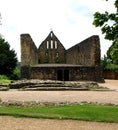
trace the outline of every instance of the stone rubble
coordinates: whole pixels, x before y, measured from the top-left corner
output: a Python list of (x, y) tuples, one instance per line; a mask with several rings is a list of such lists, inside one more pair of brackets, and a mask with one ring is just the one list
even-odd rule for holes
[(84, 81), (86, 82), (82, 81), (64, 81), (48, 80), (44, 80), (32, 79), (28, 80), (24, 79), (26, 80), (20, 80), (14, 83), (11, 83), (10, 85), (10, 89), (16, 89), (29, 91), (30, 89), (30, 91), (35, 90), (35, 91), (38, 90), (36, 91), (41, 90), (99, 90), (104, 89), (104, 90), (108, 88), (106, 88), (100, 87), (97, 82), (88, 81), (90, 82)]

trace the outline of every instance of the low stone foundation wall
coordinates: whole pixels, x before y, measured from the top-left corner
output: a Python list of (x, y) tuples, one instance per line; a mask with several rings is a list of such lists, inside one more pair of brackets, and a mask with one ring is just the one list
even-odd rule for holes
[(10, 85), (10, 89), (17, 89), (23, 91), (21, 90), (26, 91), (43, 91), (41, 90), (46, 91), (51, 90), (51, 91), (55, 90), (53, 91), (63, 91), (61, 90), (66, 91), (71, 90), (71, 91), (75, 90), (73, 91), (92, 91), (90, 90), (95, 91), (106, 91), (107, 89), (107, 91), (110, 89), (100, 86), (99, 86), (97, 82), (93, 82), (87, 81), (86, 82), (82, 81), (63, 81), (65, 82), (61, 81), (47, 80), (29, 79), (31, 80), (20, 80), (14, 83), (11, 83)]
[(31, 77), (29, 78), (34, 79), (48, 80), (46, 79), (53, 80), (70, 81), (77, 81), (81, 80), (85, 81), (89, 81), (104, 82), (104, 80), (102, 76), (102, 72), (100, 68), (101, 67), (94, 67), (84, 66), (80, 66), (62, 67), (64, 66), (58, 67), (60, 66), (56, 67), (52, 66), (53, 67), (31, 67), (30, 72)]

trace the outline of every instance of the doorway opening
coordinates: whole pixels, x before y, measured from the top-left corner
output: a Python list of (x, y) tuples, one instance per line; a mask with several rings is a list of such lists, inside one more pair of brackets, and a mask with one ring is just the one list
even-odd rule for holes
[(57, 80), (64, 81), (69, 81), (69, 70), (65, 69), (67, 70), (58, 70), (57, 73)]
[(63, 81), (63, 71), (62, 70), (58, 70), (57, 73), (57, 80), (59, 80)]
[(64, 81), (69, 81), (69, 70), (64, 70)]

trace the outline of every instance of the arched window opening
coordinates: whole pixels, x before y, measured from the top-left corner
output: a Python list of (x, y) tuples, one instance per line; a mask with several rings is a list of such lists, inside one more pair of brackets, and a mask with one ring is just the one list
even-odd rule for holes
[(59, 53), (57, 51), (56, 56), (56, 63), (59, 63)]
[(56, 58), (59, 58), (59, 53), (57, 51), (56, 55)]
[(51, 40), (51, 49), (53, 49), (53, 40)]
[(57, 49), (57, 41), (55, 41), (55, 49)]
[(49, 49), (49, 41), (47, 41), (47, 49)]
[(45, 63), (46, 63), (50, 62), (48, 60), (48, 52), (46, 52), (45, 55)]

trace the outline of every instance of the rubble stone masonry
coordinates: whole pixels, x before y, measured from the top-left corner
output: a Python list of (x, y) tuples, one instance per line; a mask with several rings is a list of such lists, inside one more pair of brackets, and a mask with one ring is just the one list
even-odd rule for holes
[(91, 80), (101, 82), (103, 81), (102, 72), (100, 66), (100, 53), (101, 55), (100, 48), (100, 43), (99, 36), (94, 35), (79, 43), (66, 50), (62, 43), (59, 40), (52, 31), (51, 31), (44, 41), (40, 44), (39, 48), (36, 47), (34, 42), (29, 34), (21, 34), (21, 78), (25, 78), (30, 79), (30, 78), (35, 79), (41, 79), (62, 80), (87, 80)]

